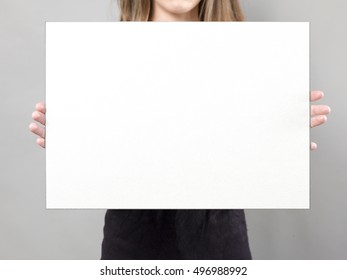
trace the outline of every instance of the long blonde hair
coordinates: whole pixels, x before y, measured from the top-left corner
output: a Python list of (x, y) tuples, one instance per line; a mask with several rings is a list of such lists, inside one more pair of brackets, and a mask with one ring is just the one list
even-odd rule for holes
[[(244, 21), (244, 15), (239, 4), (238, 0), (201, 0), (199, 4), (199, 17), (200, 21)], [(117, 0), (120, 8), (120, 21), (149, 21), (151, 14), (151, 0)]]

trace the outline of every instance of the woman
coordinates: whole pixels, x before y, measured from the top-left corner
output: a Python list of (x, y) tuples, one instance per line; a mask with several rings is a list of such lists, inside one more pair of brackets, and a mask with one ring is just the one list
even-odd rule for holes
[[(101, 259), (251, 259), (251, 254), (249, 246), (244, 211), (240, 210), (114, 210), (110, 209), (106, 211)], [(126, 21), (243, 21), (243, 15), (237, 0), (152, 0), (120, 0), (121, 20)], [(323, 105), (312, 105), (311, 110), (311, 128), (327, 122), (326, 116), (330, 111), (330, 107)], [(36, 140), (40, 146), (45, 147), (45, 128), (31, 122), (29, 129), (40, 137)], [(45, 107), (43, 103), (38, 103), (32, 117), (41, 124), (45, 125)], [(320, 91), (312, 91), (310, 100), (315, 101), (321, 99), (324, 94)], [(317, 149), (316, 143), (311, 143), (311, 150)]]

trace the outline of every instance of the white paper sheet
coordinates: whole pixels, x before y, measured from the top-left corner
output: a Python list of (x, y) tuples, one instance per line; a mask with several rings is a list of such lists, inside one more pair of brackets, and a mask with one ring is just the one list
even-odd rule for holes
[(210, 209), (257, 208), (309, 208), (309, 89), (309, 22), (46, 22), (46, 154), (47, 208)]

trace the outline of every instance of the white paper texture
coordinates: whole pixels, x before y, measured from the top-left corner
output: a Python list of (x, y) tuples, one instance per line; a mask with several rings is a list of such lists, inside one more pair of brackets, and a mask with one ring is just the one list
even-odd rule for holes
[(310, 122), (309, 85), (309, 23), (305, 22), (70, 22), (46, 22), (46, 154), (47, 208), (150, 209), (192, 209), (309, 208), (309, 126)]

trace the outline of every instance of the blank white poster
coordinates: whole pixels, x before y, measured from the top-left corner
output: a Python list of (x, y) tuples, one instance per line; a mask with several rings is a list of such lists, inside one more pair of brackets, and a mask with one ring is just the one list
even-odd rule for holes
[(46, 22), (46, 195), (46, 208), (151, 209), (212, 209), (309, 208), (310, 105), (309, 100), (309, 23), (305, 22)]

